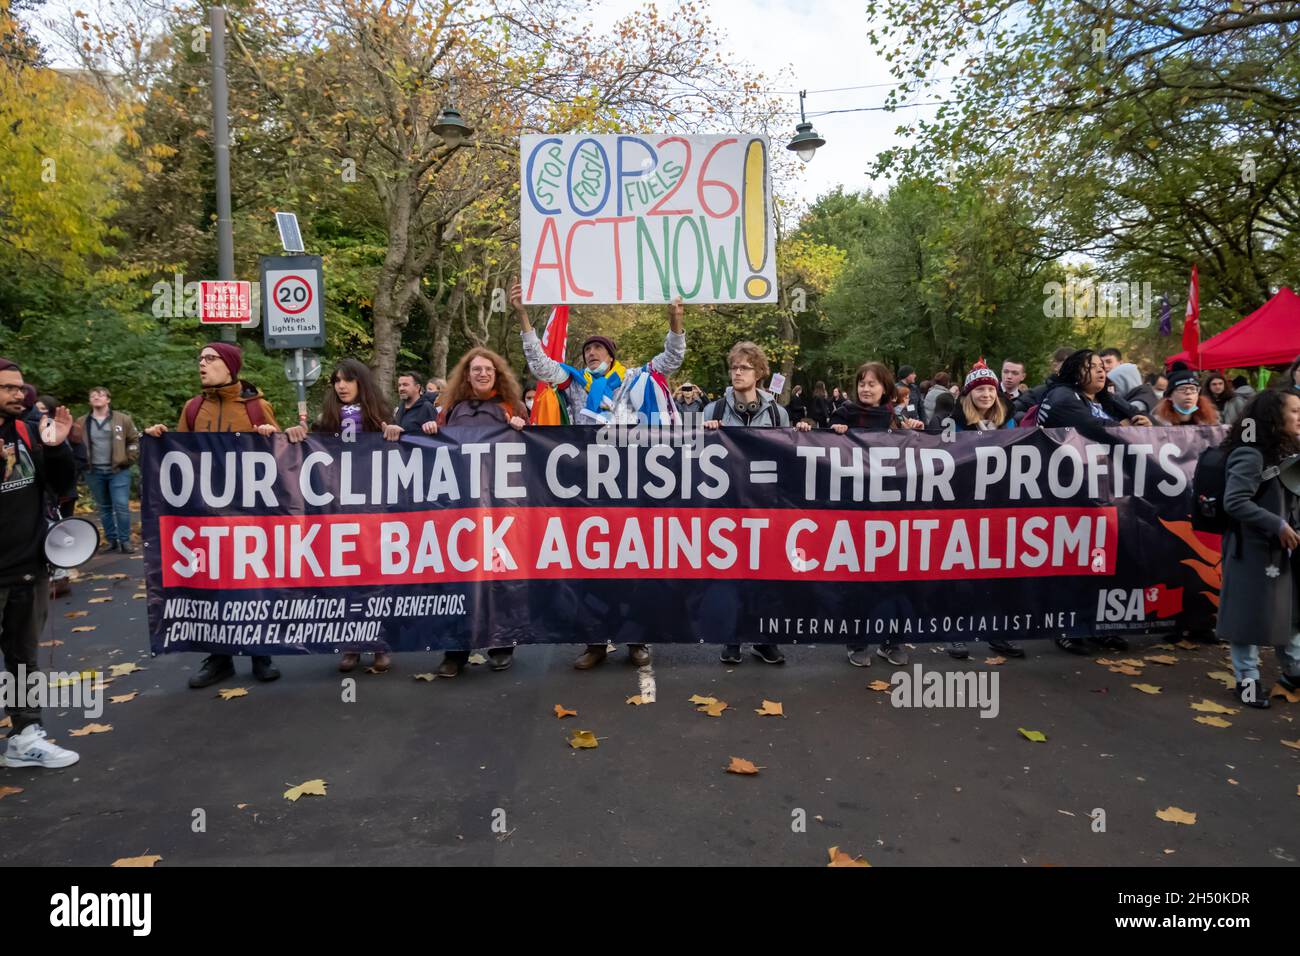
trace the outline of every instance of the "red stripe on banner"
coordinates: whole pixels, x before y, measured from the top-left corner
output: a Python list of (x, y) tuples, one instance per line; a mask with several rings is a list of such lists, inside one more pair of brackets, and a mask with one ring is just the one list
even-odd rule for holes
[(163, 516), (159, 519), (164, 586), (215, 589), (345, 586), (535, 579), (729, 579), (814, 581), (949, 580), (1114, 574), (1118, 537), (1115, 507), (917, 510), (873, 512), (841, 510), (651, 508), (482, 508), (352, 515), (201, 517)]

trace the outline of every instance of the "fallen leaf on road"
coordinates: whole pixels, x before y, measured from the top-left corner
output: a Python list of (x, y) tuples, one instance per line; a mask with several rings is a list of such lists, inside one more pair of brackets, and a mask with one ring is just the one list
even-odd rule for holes
[(1058, 809), (1057, 813), (1070, 816), (1075, 818), (1076, 814), (1072, 812)]
[(139, 694), (138, 690), (125, 695), (109, 697), (110, 703), (123, 703), (132, 701)]
[(1198, 703), (1194, 703), (1190, 705), (1191, 709), (1204, 713), (1234, 715), (1240, 712), (1240, 708), (1229, 708), (1208, 700), (1204, 699)]
[(1162, 810), (1158, 810), (1155, 815), (1162, 820), (1181, 824), (1194, 825), (1197, 820), (1197, 815), (1193, 812), (1189, 812), (1173, 806), (1171, 806)]
[(69, 619), (79, 619), (88, 616), (89, 612), (82, 610), (76, 611), (66, 612), (64, 616)]
[(761, 708), (755, 710), (755, 713), (762, 716), (784, 716), (782, 703), (767, 700), (763, 700)]
[(720, 717), (725, 710), (728, 709), (728, 705), (725, 701), (716, 700), (711, 703), (697, 707), (697, 712), (704, 713), (712, 717)]
[(1119, 666), (1119, 662), (1118, 661), (1102, 657), (1094, 658), (1094, 663), (1108, 667)]
[(987, 665), (1000, 665), (1005, 664), (1007, 659), (1001, 656), (996, 656), (994, 657), (986, 658), (984, 662)]
[(164, 858), (160, 855), (145, 855), (137, 857), (123, 858), (114, 861), (110, 867), (117, 868), (138, 867), (151, 868), (158, 862)]
[(1144, 693), (1151, 694), (1161, 694), (1161, 687), (1143, 683), (1145, 684), (1133, 684), (1132, 687)]
[(1164, 665), (1171, 666), (1177, 664), (1177, 658), (1171, 655), (1146, 655), (1145, 660)]
[(1176, 853), (1176, 850), (1172, 849), (1164, 849), (1163, 852), (1166, 855), (1170, 855)]
[(702, 704), (711, 704), (715, 702), (717, 698), (711, 697), (705, 697), (697, 694), (689, 698), (689, 702), (699, 705)]
[(846, 852), (842, 851), (837, 847), (831, 847), (828, 851), (830, 861), (827, 867), (870, 867), (870, 864), (863, 858), (854, 858)]
[(487, 657), (480, 653), (472, 653), (468, 659), (468, 663), (472, 665), (480, 665), (487, 662)]
[(110, 602), (114, 599), (111, 597), (101, 597), (89, 599), (88, 603), (93, 604), (97, 604)]
[(1269, 694), (1270, 698), (1275, 697), (1282, 697), (1290, 703), (1300, 703), (1300, 693), (1289, 691), (1279, 683), (1275, 684)]
[(77, 737), (101, 733), (109, 732), (113, 730), (113, 726), (110, 724), (91, 723), (79, 729), (70, 731), (70, 736)]
[(313, 779), (297, 786), (293, 786), (283, 794), (284, 798), (295, 803), (301, 796), (308, 795), (326, 796), (326, 781), (322, 779)]
[(1238, 785), (1238, 781), (1232, 778), (1227, 778), (1227, 782), (1232, 785)]
[(1129, 676), (1141, 676), (1143, 671), (1139, 669), (1126, 666), (1118, 666), (1108, 669), (1113, 673), (1117, 673)]
[(113, 573), (115, 574), (104, 575), (102, 579), (107, 580), (124, 580), (129, 576), (125, 573)]
[(1152, 649), (1165, 650), (1175, 650), (1175, 645), (1168, 643), (1157, 643), (1159, 644), (1152, 645)]
[(2, 799), (6, 796), (24, 792), (24, 788), (7, 786), (0, 786), (0, 799)]
[(119, 677), (145, 670), (134, 663), (122, 663), (120, 664), (114, 664), (110, 665), (112, 677)]
[(84, 679), (92, 679), (97, 676), (97, 672), (90, 670), (86, 670), (55, 681), (50, 682), (49, 687), (54, 688), (59, 688), (73, 685)]
[(725, 772), (746, 775), (757, 775), (760, 769), (750, 761), (733, 756), (730, 759), (730, 764), (725, 768)]
[(94, 625), (84, 625), (82, 626), (78, 626), (71, 628), (71, 633), (84, 633), (94, 631), (98, 628)]
[(1039, 742), (1047, 742), (1047, 736), (1041, 732), (1034, 730), (1027, 730), (1024, 728), (1018, 728), (1019, 733), (1030, 741)]
[(228, 700), (241, 697), (248, 695), (248, 688), (230, 688), (228, 689), (222, 689), (218, 691), (218, 696), (223, 700)]
[(55, 640), (44, 641), (39, 643), (39, 647), (52, 647), (63, 646), (64, 642), (60, 640), (54, 639)]
[(892, 685), (885, 681), (877, 679), (866, 686), (873, 691), (883, 692), (887, 692), (892, 689)]
[(7, 716), (0, 720), (0, 728), (12, 728), (12, 719)]
[(1235, 676), (1231, 672), (1223, 671), (1208, 672), (1206, 676), (1222, 682), (1227, 689), (1235, 690), (1236, 684)]
[(627, 698), (625, 702), (627, 704), (639, 706), (648, 703), (653, 703), (650, 701), (646, 701), (638, 694)]
[(436, 674), (429, 672), (413, 675), (413, 680), (432, 681), (436, 679)]
[(132, 599), (144, 599), (148, 596), (146, 592), (137, 592), (132, 595)]
[(598, 747), (598, 742), (593, 732), (582, 730), (575, 730), (568, 742), (572, 749), (590, 749)]
[(1197, 650), (1199, 646), (1195, 643), (1185, 639), (1183, 639), (1176, 643), (1176, 647), (1187, 650)]
[(555, 716), (559, 719), (570, 716), (577, 716), (577, 711), (564, 708), (561, 704), (556, 704), (554, 707)]
[(1220, 717), (1210, 716), (1202, 716), (1194, 718), (1196, 722), (1215, 727), (1224, 728), (1232, 726), (1232, 723)]
[(1282, 740), (1281, 743), (1285, 746), (1294, 749), (1300, 750), (1300, 739), (1296, 739), (1298, 740), (1292, 741)]

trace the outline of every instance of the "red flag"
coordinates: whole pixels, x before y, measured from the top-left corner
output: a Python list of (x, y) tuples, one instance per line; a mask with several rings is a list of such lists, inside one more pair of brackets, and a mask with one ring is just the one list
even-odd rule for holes
[(1193, 264), (1191, 276), (1191, 280), (1182, 339), (1182, 346), (1192, 360), (1191, 364), (1193, 368), (1200, 369), (1199, 289), (1197, 267)]
[[(551, 425), (568, 424), (568, 418), (565, 404), (548, 383), (539, 381), (530, 418), (531, 425)], [(566, 304), (554, 308), (544, 330), (541, 342), (547, 356), (557, 362), (563, 362), (565, 358), (569, 309)]]

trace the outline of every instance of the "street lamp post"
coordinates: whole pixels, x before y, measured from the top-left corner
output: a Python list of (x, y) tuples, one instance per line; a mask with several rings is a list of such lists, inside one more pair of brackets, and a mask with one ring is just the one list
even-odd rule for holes
[(825, 145), (825, 140), (818, 135), (812, 124), (807, 121), (804, 108), (804, 103), (806, 96), (806, 91), (799, 91), (801, 120), (796, 129), (796, 135), (787, 146), (788, 150), (794, 151), (800, 160), (804, 163), (810, 162), (815, 154), (817, 149)]

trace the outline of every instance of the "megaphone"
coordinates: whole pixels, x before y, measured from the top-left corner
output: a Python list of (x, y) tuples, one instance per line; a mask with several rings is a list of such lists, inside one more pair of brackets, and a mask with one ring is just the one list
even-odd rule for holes
[(1300, 455), (1295, 455), (1283, 460), (1278, 466), (1278, 476), (1283, 485), (1293, 494), (1300, 496)]
[(45, 537), (44, 548), (45, 557), (48, 562), (58, 568), (69, 569), (75, 568), (83, 564), (96, 554), (100, 543), (99, 531), (93, 522), (82, 518), (72, 517), (53, 523), (49, 528)]

